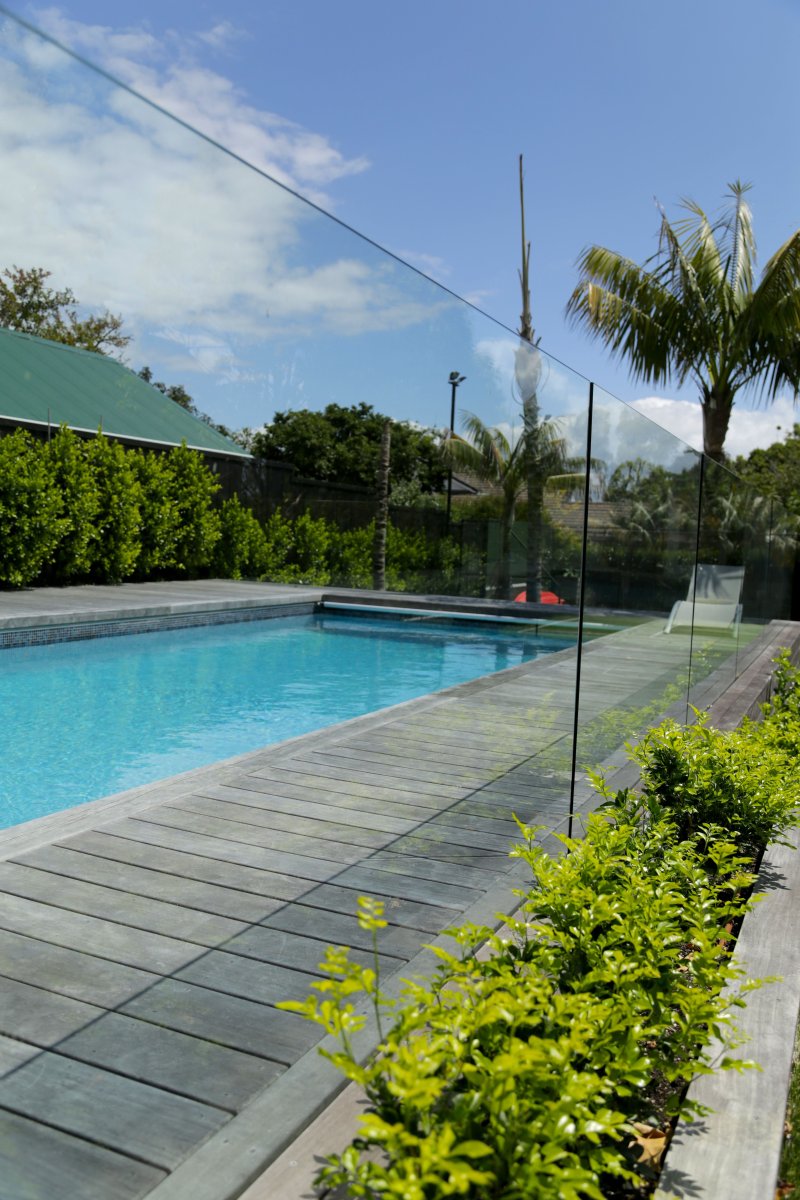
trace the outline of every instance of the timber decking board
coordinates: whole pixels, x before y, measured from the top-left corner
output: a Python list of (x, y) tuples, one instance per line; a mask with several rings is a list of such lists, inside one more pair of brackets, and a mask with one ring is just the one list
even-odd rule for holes
[(0, 1107), (24, 1117), (42, 1120), (47, 1125), (92, 1141), (160, 1168), (174, 1169), (189, 1151), (228, 1121), (231, 1115), (223, 1111), (46, 1050), (33, 1050), (33, 1056), (0, 1079)]
[(418, 820), (372, 811), (362, 807), (339, 805), (331, 798), (330, 802), (312, 799), (314, 792), (310, 789), (303, 789), (305, 795), (291, 796), (279, 791), (268, 783), (244, 777), (236, 780), (236, 786), (224, 785), (204, 788), (201, 794), (224, 801), (229, 798), (234, 802), (262, 807), (268, 811), (284, 814), (296, 813), (309, 819), (336, 823), (378, 833), (400, 833), (414, 828)]
[(158, 820), (126, 819), (108, 827), (110, 831), (158, 847), (183, 851), (203, 857), (221, 860), (235, 865), (251, 867), (303, 880), (321, 882), (335, 875), (342, 868), (339, 862), (328, 863), (324, 860), (251, 845), (249, 843), (179, 828)]
[(6, 1112), (0, 1112), (0, 1177), (4, 1191), (3, 1200), (40, 1200), (44, 1197), (57, 1197), (62, 1200), (141, 1200), (166, 1176), (166, 1172), (49, 1127), (44, 1124)]
[[(507, 854), (518, 833), (513, 814), (530, 821), (564, 822), (572, 745), (574, 660), (566, 653), (240, 758), (148, 791), (143, 801), (67, 814), (48, 842), (23, 851), (24, 835), (9, 838), (11, 861), (0, 862), (0, 1055), (7, 1069), (0, 1083), (0, 1117), (19, 1139), (5, 1177), (14, 1180), (13, 1200), (40, 1200), (42, 1192), (83, 1200), (136, 1200), (147, 1195), (194, 1200), (194, 1185), (169, 1191), (193, 1162), (214, 1162), (208, 1178), (245, 1169), (231, 1152), (239, 1122), (255, 1111), (268, 1113), (262, 1132), (269, 1142), (271, 1092), (289, 1095), (289, 1115), (316, 1101), (292, 1091), (293, 1067), (311, 1063), (321, 1030), (274, 1005), (282, 999), (307, 997), (329, 943), (354, 946), (353, 960), (373, 965), (372, 932), (360, 928), (354, 912), (361, 893), (384, 898), (387, 926), (375, 932), (381, 968), (387, 978), (402, 978), (426, 944), (471, 910), (484, 922), (496, 895), (511, 903), (517, 865)], [(622, 634), (617, 645), (593, 643), (584, 660), (583, 724), (620, 703), (646, 704), (684, 662), (676, 644), (653, 638), (655, 624)]]
[(361, 828), (358, 824), (349, 825), (283, 813), (249, 800), (247, 794), (243, 793), (241, 800), (227, 799), (194, 794), (172, 805), (173, 810), (184, 810), (210, 816), (224, 815), (224, 819), (233, 819), (246, 824), (260, 826), (282, 832), (307, 835), (323, 840), (328, 838), (355, 846), (377, 849), (388, 843), (396, 835)]
[(163, 979), (133, 997), (118, 1010), (122, 1013), (231, 1048), (270, 1059), (285, 1066), (289, 1065), (319, 1040), (319, 1032), (294, 1014), (280, 1011), (269, 1005), (175, 979)]
[[(146, 864), (151, 874), (157, 871), (168, 877), (173, 875), (190, 883), (215, 886), (217, 896), (225, 889), (225, 899), (247, 899), (248, 895), (259, 897), (257, 904), (280, 900), (295, 899), (315, 885), (313, 881), (211, 857), (182, 849), (178, 850), (152, 842), (144, 842), (131, 835), (108, 834), (103, 830), (77, 835), (59, 846), (88, 851), (111, 861), (141, 868)], [(14, 861), (26, 861), (18, 857)]]
[(198, 912), (192, 909), (118, 891), (111, 887), (98, 885), (81, 879), (73, 879), (27, 865), (7, 861), (0, 863), (0, 891), (51, 904), (79, 913), (202, 945), (213, 946), (223, 943), (248, 927), (247, 923)]
[(168, 974), (183, 966), (204, 951), (200, 946), (94, 917), (5, 893), (0, 904), (0, 929), (80, 952), (89, 946), (94, 956), (157, 974)]
[(208, 835), (276, 851), (283, 857), (288, 853), (316, 859), (331, 860), (345, 864), (359, 861), (368, 851), (326, 836), (325, 828), (321, 825), (316, 836), (275, 831), (255, 823), (240, 820), (233, 811), (227, 818), (195, 811), (187, 806), (176, 808), (170, 805), (159, 808), (157, 813), (149, 814), (151, 823), (162, 824), (181, 830)]

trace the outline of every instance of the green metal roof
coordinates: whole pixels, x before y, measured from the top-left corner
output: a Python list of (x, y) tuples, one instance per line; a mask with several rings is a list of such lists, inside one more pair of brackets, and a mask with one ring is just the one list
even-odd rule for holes
[(180, 445), (184, 440), (189, 447), (219, 456), (248, 458), (247, 452), (191, 414), (120, 363), (108, 357), (0, 327), (0, 422), (10, 422), (34, 428), (65, 424), (76, 431), (96, 434), (99, 428), (109, 436), (155, 447)]

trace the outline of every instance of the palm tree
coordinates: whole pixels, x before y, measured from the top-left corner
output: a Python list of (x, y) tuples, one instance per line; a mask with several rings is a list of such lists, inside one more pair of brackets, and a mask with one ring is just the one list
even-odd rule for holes
[(749, 186), (738, 181), (728, 186), (730, 203), (713, 224), (696, 202), (683, 202), (689, 216), (671, 225), (663, 211), (658, 251), (641, 266), (611, 250), (593, 245), (579, 258), (580, 280), (568, 303), (566, 313), (609, 347), (613, 355), (628, 361), (633, 378), (655, 384), (695, 382), (699, 388), (703, 414), (704, 447), (707, 455), (720, 462), (734, 400), (740, 389), (751, 387), (771, 401), (787, 385), (796, 396), (800, 388), (800, 229), (794, 233), (767, 262), (758, 285), (754, 286), (755, 247), (750, 210), (745, 198)]
[[(555, 477), (560, 481), (568, 480), (573, 483), (577, 477), (563, 473), (576, 466), (576, 461), (567, 457), (565, 443), (559, 435), (557, 423), (551, 419), (538, 422), (533, 433), (524, 431), (520, 436), (509, 438), (499, 427), (488, 427), (476, 415), (466, 413), (463, 422), (466, 438), (454, 433), (443, 442), (443, 452), (448, 463), (467, 472), (500, 491), (502, 499), (501, 516), (501, 544), (497, 583), (497, 597), (503, 599), (510, 599), (510, 574), (511, 540), (516, 506), (528, 484), (529, 465), (532, 458), (536, 461), (537, 494), (540, 512), (544, 489), (548, 478)], [(538, 599), (538, 593), (530, 598)]]

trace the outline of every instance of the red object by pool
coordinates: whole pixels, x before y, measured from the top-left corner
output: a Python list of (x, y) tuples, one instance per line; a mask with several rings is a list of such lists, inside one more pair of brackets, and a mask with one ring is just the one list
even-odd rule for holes
[[(539, 603), (547, 604), (563, 604), (564, 600), (560, 598), (552, 591), (542, 591)], [(527, 602), (527, 592), (524, 590), (515, 597), (515, 602)]]

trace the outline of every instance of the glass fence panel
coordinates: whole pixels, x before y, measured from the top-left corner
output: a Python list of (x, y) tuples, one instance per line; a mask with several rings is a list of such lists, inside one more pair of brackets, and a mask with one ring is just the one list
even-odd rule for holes
[[(0, 132), (5, 184), (0, 191), (0, 264), (53, 273), (44, 280), (76, 293), (80, 318), (105, 311), (121, 316), (125, 345), (107, 347), (127, 364), (117, 387), (85, 407), (82, 428), (150, 449), (186, 441), (202, 448), (221, 485), (218, 499), (235, 496), (256, 515), (267, 542), (236, 566), (240, 574), (283, 584), (306, 584), (346, 593), (341, 602), (375, 600), (374, 592), (416, 597), (419, 608), (435, 610), (442, 596), (471, 602), (471, 616), (503, 615), (503, 622), (483, 632), (496, 639), (493, 670), (542, 658), (540, 682), (512, 692), (503, 723), (488, 723), (509, 745), (501, 758), (512, 774), (524, 758), (532, 764), (502, 799), (527, 819), (538, 819), (525, 797), (568, 791), (571, 767), (588, 396), (588, 381), (269, 176), (13, 20), (0, 23), (0, 85), (6, 110), (20, 114), (15, 129)], [(64, 421), (76, 426), (68, 389), (34, 390), (26, 398), (27, 425), (44, 437)], [(384, 418), (389, 418), (388, 489), (378, 486)], [(483, 718), (465, 704), (453, 746)], [(134, 417), (144, 386), (154, 413)], [(216, 556), (193, 570), (214, 575)], [(180, 407), (183, 427), (163, 416)], [(9, 335), (0, 330), (0, 355)]]
[(577, 751), (576, 806), (586, 803), (585, 772), (621, 758), (617, 752), (626, 741), (634, 740), (670, 708), (679, 719), (685, 718), (691, 656), (691, 608), (686, 609), (695, 557), (700, 487), (700, 457), (691, 448), (630, 407), (595, 386), (591, 438), (592, 481), (589, 495), (583, 650), (581, 664)]
[[(277, 579), (371, 589), (375, 584), (373, 561), (381, 414), (393, 420), (389, 462), (389, 518), (384, 585), (390, 590), (508, 599), (527, 583), (524, 483), (519, 442), (527, 417), (568, 421), (561, 439), (568, 457), (586, 452), (569, 444), (569, 421), (586, 407), (586, 383), (502, 326), (275, 181), (12, 21), (3, 21), (0, 60), (4, 107), (20, 119), (1, 135), (5, 184), (0, 195), (0, 265), (51, 270), (53, 286), (71, 288), (87, 313), (108, 310), (123, 317), (125, 363), (190, 402), (240, 445), (216, 441), (207, 456), (222, 483), (221, 497), (237, 493), (263, 521), (307, 516), (332, 528), (304, 525), (301, 538), (283, 535), (286, 554), (271, 556), (267, 570)], [(108, 403), (84, 423), (147, 445), (159, 438)], [(42, 431), (69, 416), (64, 399), (33, 396), (26, 416)], [(564, 567), (564, 579), (548, 578), (550, 549), (544, 550), (545, 592), (574, 591), (574, 565)], [(494, 435), (494, 451), (470, 464), (466, 444)], [(452, 425), (459, 454), (449, 464), (441, 451)], [(209, 426), (188, 431), (200, 446)]]
[[(703, 467), (697, 569), (693, 584), (692, 703), (702, 708), (713, 702), (735, 677), (740, 637), (746, 642), (758, 633), (758, 626), (752, 618), (743, 623), (745, 580), (750, 587), (755, 583), (756, 570), (746, 570), (744, 560), (748, 526), (748, 489), (725, 467), (704, 456)], [(748, 617), (753, 617), (752, 606), (748, 605)]]
[(793, 586), (796, 575), (797, 546), (800, 533), (800, 523), (795, 515), (788, 511), (779, 500), (771, 497), (759, 497), (759, 502), (768, 512), (768, 517), (764, 514), (765, 529), (764, 580), (763, 598), (759, 602), (761, 612), (766, 620), (787, 620), (792, 618), (793, 607), (792, 602)]

